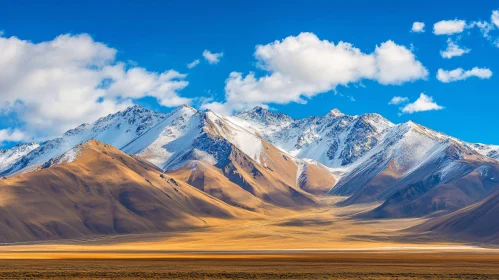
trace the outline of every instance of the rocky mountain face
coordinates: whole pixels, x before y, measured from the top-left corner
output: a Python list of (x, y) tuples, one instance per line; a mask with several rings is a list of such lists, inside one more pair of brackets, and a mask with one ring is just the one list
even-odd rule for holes
[[(118, 148), (121, 148), (128, 143), (144, 133), (166, 118), (167, 115), (151, 111), (137, 106), (133, 106), (124, 111), (109, 115), (100, 119), (93, 123), (89, 124), (83, 124), (66, 132), (61, 137), (50, 140), (40, 144), (32, 144), (30, 149), (25, 149), (23, 156), (9, 156), (0, 161), (0, 175), (4, 176), (18, 172), (23, 170), (27, 171), (42, 165), (51, 159), (58, 157), (78, 144), (94, 139), (110, 144)], [(6, 152), (10, 153), (11, 149)]]
[[(325, 116), (295, 120), (272, 113), (260, 108), (256, 108), (250, 111), (241, 113), (232, 118), (239, 120), (243, 126), (253, 130), (271, 143), (295, 156), (314, 159), (332, 168), (345, 171), (340, 179), (327, 193), (333, 195), (348, 196), (340, 205), (382, 201), (382, 205), (363, 217), (378, 218), (418, 217), (434, 213), (444, 214), (461, 208), (481, 200), (499, 189), (495, 184), (484, 184), (484, 178), (471, 175), (481, 170), (487, 170), (496, 164), (495, 155), (496, 146), (467, 143), (411, 122), (395, 125), (375, 113), (358, 116), (346, 116), (335, 109)], [(467, 184), (472, 177), (472, 184)]]
[(283, 207), (314, 205), (316, 202), (311, 194), (323, 194), (347, 196), (342, 205), (376, 202), (383, 202), (380, 206), (364, 216), (374, 218), (415, 217), (437, 213), (444, 214), (479, 201), (497, 190), (497, 186), (489, 182), (483, 171), (496, 167), (498, 146), (470, 144), (411, 122), (394, 124), (377, 114), (365, 114), (357, 116), (348, 116), (335, 109), (323, 116), (314, 116), (302, 119), (294, 119), (284, 114), (272, 112), (260, 107), (231, 116), (223, 116), (211, 111), (200, 111), (188, 106), (182, 106), (167, 114), (159, 113), (135, 106), (103, 118), (91, 124), (84, 124), (67, 132), (63, 136), (43, 143), (22, 145), (0, 152), (0, 175), (8, 176), (72, 162), (79, 152), (72, 148), (93, 138), (151, 163), (164, 172), (177, 172), (194, 186), (214, 193), (224, 191), (212, 183), (224, 181), (232, 193), (236, 185), (258, 200), (247, 205), (241, 197), (235, 197), (226, 193), (220, 196), (221, 200), (257, 211), (257, 205), (276, 205)]
[(20, 144), (13, 147), (9, 149), (5, 150), (0, 149), (0, 170), (5, 170), (10, 169), (13, 165), (19, 161), (29, 153), (40, 146), (38, 143), (32, 142), (33, 143)]
[(370, 150), (377, 145), (393, 124), (377, 114), (368, 114), (357, 116), (346, 116), (336, 109), (321, 117), (309, 117), (298, 121), (280, 113), (273, 113), (258, 107), (250, 111), (240, 113), (231, 118), (250, 130), (254, 131), (272, 144), (296, 157), (312, 159), (331, 167), (343, 167), (353, 164)]
[(480, 144), (474, 143), (476, 144), (470, 144), (475, 150), (482, 154), (495, 159), (499, 159), (499, 146), (497, 145), (488, 145)]
[(438, 212), (444, 213), (455, 210), (479, 201), (499, 189), (499, 185), (490, 185), (484, 187), (480, 178), (476, 177), (472, 184), (462, 184), (473, 172), (496, 165), (497, 161), (481, 154), (471, 145), (413, 123), (407, 123), (398, 126), (390, 132), (379, 146), (373, 149), (366, 155), (366, 159), (346, 174), (330, 192), (332, 194), (350, 196), (341, 204), (346, 205), (365, 202), (384, 201), (382, 205), (364, 216), (375, 218), (416, 217)]
[[(499, 214), (499, 191), (480, 201), (474, 204), (443, 216), (432, 219), (410, 230), (419, 234), (430, 234), (438, 239), (445, 240), (451, 238), (454, 240), (459, 240), (469, 242), (477, 242), (499, 244), (499, 223), (496, 221)], [(478, 170), (470, 176), (481, 176), (485, 185), (499, 183), (499, 169), (497, 167)]]

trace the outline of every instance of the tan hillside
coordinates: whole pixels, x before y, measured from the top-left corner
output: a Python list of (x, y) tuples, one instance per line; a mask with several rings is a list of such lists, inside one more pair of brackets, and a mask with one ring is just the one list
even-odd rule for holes
[(124, 234), (179, 230), (196, 227), (203, 227), (207, 225), (206, 218), (233, 219), (239, 217), (250, 220), (256, 214), (227, 204), (177, 179), (164, 175), (152, 165), (125, 154), (109, 145), (92, 140), (76, 147), (78, 154), (73, 162), (59, 164), (51, 167), (1, 180), (0, 185), (0, 224), (2, 229), (1, 242), (8, 242), (56, 239), (108, 234)]
[(413, 217), (424, 216), (430, 214), (445, 214), (465, 207), (478, 202), (486, 198), (499, 189), (499, 182), (496, 178), (499, 173), (499, 166), (495, 161), (483, 162), (467, 160), (462, 160), (458, 163), (462, 165), (462, 170), (470, 170), (471, 172), (451, 180), (442, 180), (440, 183), (440, 177), (433, 176), (421, 181), (408, 184), (403, 188), (390, 197), (380, 206), (364, 217), (385, 218)]
[[(261, 165), (252, 159), (232, 144), (228, 144), (230, 148), (230, 152), (227, 158), (215, 166), (208, 162), (197, 160), (190, 161), (184, 166), (171, 173), (171, 174), (207, 193), (222, 200), (231, 205), (259, 213), (267, 213), (285, 210), (281, 208), (297, 209), (320, 204), (315, 196), (301, 189), (297, 183), (298, 167), (291, 157), (285, 155), (267, 142), (263, 142), (264, 150), (260, 157)], [(316, 172), (318, 176), (322, 172), (330, 174), (325, 168)]]
[(1, 242), (82, 238), (101, 235), (129, 234), (180, 231), (216, 225), (223, 220), (250, 221), (290, 215), (301, 209), (321, 206), (320, 199), (311, 193), (324, 193), (331, 183), (330, 172), (325, 168), (312, 163), (303, 176), (312, 176), (299, 185), (297, 181), (299, 169), (294, 160), (265, 141), (259, 164), (233, 145), (229, 144), (230, 152), (221, 165), (199, 160), (187, 161), (184, 166), (170, 173), (164, 174), (156, 166), (136, 156), (130, 156), (111, 146), (91, 139), (59, 157), (52, 159), (39, 170), (11, 177), (0, 181), (0, 224), (2, 228)]
[(329, 190), (336, 184), (337, 180), (334, 176), (326, 167), (319, 163), (307, 163), (303, 168), (303, 172), (299, 175), (298, 182), (299, 186), (305, 191), (312, 194), (322, 195), (326, 195)]
[(275, 206), (262, 200), (240, 186), (230, 181), (220, 170), (206, 162), (198, 161), (191, 161), (186, 166), (168, 174), (195, 187), (204, 192), (225, 202), (230, 205), (251, 211), (266, 214), (273, 213), (277, 214), (282, 212), (286, 212), (286, 210)]
[[(467, 241), (483, 242), (499, 244), (499, 226), (497, 222), (499, 215), (499, 192), (496, 192), (483, 200), (467, 207), (444, 216), (435, 218), (414, 228), (416, 232), (439, 236), (439, 238), (452, 238)], [(468, 186), (473, 186), (474, 189), (486, 188), (490, 188), (490, 184), (499, 184), (498, 177), (499, 173), (499, 169), (490, 169), (488, 175), (490, 176), (489, 180), (480, 184), (476, 178), (479, 174), (470, 174), (464, 183)], [(454, 188), (449, 191), (456, 191), (455, 188), (460, 186), (452, 186)]]
[(297, 186), (296, 175), (298, 170), (297, 166), (291, 159), (284, 156), (274, 147), (265, 142), (265, 154), (262, 155), (262, 165), (257, 163), (235, 147), (233, 147), (226, 164), (221, 167), (222, 172), (228, 179), (241, 187), (250, 193), (266, 202), (282, 207), (289, 208), (300, 208), (306, 206), (313, 206), (319, 203), (314, 197)]
[(379, 200), (380, 194), (385, 191), (391, 186), (397, 183), (400, 179), (402, 175), (397, 170), (394, 166), (394, 162), (392, 159), (388, 164), (386, 168), (384, 169), (373, 178), (357, 192), (353, 194), (347, 199), (341, 202), (341, 205), (350, 205), (358, 203), (366, 203)]

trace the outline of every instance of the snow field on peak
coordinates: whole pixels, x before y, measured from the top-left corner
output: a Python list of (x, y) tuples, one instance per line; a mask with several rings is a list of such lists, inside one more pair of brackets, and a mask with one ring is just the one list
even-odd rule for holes
[[(261, 164), (263, 146), (260, 137), (240, 126), (231, 122), (229, 118), (224, 117), (210, 111), (204, 112), (199, 112), (191, 108), (186, 109), (185, 108), (171, 115), (167, 118), (138, 138), (126, 145), (122, 150), (127, 153), (136, 155), (149, 161), (163, 170), (173, 170), (183, 165), (188, 161), (194, 159), (203, 161), (213, 164), (217, 163), (216, 153), (224, 151), (217, 151), (217, 141), (222, 140), (232, 144), (254, 160)], [(215, 137), (215, 139), (208, 138)]]
[(70, 163), (76, 160), (77, 158), (81, 153), (82, 149), (82, 145), (77, 145), (66, 152), (57, 158), (55, 160), (52, 164), (52, 166), (55, 165)]
[(179, 110), (167, 118), (138, 138), (131, 142), (122, 149), (126, 153), (135, 154), (146, 159), (161, 169), (166, 169), (171, 162), (174, 156), (179, 157), (192, 146), (194, 141), (202, 132), (200, 125), (201, 120), (199, 115), (196, 111), (190, 110)]
[(429, 152), (439, 143), (428, 136), (419, 133), (412, 130), (407, 131), (404, 136), (396, 145), (391, 151), (392, 156), (397, 171), (404, 173), (410, 170), (415, 168), (423, 162), (429, 159)]
[[(341, 113), (330, 113), (321, 117), (309, 117), (304, 119), (296, 120), (263, 110), (254, 110), (247, 113), (241, 113), (230, 118), (232, 122), (236, 123), (261, 136), (266, 140), (281, 150), (286, 152), (295, 157), (312, 159), (320, 162), (329, 167), (338, 168), (349, 165), (375, 145), (393, 124), (376, 114), (369, 114), (358, 116), (347, 116)], [(268, 122), (265, 117), (271, 118)], [(260, 115), (255, 116), (259, 111)]]
[(5, 150), (0, 150), (0, 173), (4, 170), (9, 168), (13, 165), (18, 161), (24, 157), (33, 150), (41, 146), (37, 143), (26, 143), (28, 144), (23, 144), (17, 145), (9, 149)]
[(60, 156), (77, 145), (85, 142), (91, 139), (95, 139), (114, 146), (120, 149), (125, 145), (164, 119), (167, 115), (155, 112), (136, 106), (128, 108), (124, 111), (109, 115), (98, 120), (90, 124), (83, 124), (74, 129), (69, 130), (61, 137), (46, 141), (9, 166), (4, 167), (1, 163), (0, 174), (9, 175), (26, 168), (30, 168), (41, 165), (51, 160)]
[(242, 151), (247, 155), (260, 164), (262, 164), (261, 159), (263, 148), (262, 140), (253, 132), (237, 124), (237, 120), (233, 122), (232, 118), (222, 116), (212, 112), (206, 112), (206, 116), (215, 124), (217, 129), (216, 133), (224, 138), (234, 145)]

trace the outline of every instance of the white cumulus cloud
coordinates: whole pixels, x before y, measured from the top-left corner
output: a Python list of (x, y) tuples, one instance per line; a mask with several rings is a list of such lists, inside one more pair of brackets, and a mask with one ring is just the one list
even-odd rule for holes
[(434, 101), (432, 97), (428, 96), (423, 93), (421, 93), (418, 99), (412, 103), (410, 103), (401, 108), (402, 113), (406, 113), (410, 114), (418, 112), (437, 110), (441, 110), (445, 108), (439, 105)]
[(470, 52), (471, 50), (466, 48), (462, 48), (449, 38), (447, 41), (447, 48), (443, 51), (440, 52), (441, 56), (444, 58), (450, 59), (451, 58), (457, 56), (462, 56), (462, 55)]
[(220, 60), (223, 56), (223, 52), (219, 53), (212, 53), (212, 52), (208, 50), (204, 50), (202, 56), (207, 60), (209, 64), (215, 64), (219, 63)]
[(390, 101), (388, 104), (392, 105), (396, 105), (404, 103), (409, 101), (409, 98), (408, 97), (394, 96)]
[(498, 28), (499, 28), (499, 10), (494, 10), (492, 13), (491, 20), (494, 25)]
[(443, 20), (436, 23), (434, 25), (433, 29), (434, 29), (433, 33), (437, 35), (450, 35), (463, 32), (466, 27), (466, 21), (462, 20), (458, 20), (457, 19), (453, 20)]
[(465, 71), (461, 67), (453, 70), (447, 70), (439, 69), (437, 73), (437, 79), (443, 83), (447, 83), (457, 81), (464, 80), (471, 77), (476, 77), (482, 79), (489, 79), (492, 75), (492, 71), (487, 68), (481, 68), (475, 67), (470, 70)]
[(188, 85), (184, 75), (172, 70), (159, 73), (117, 61), (116, 56), (117, 50), (94, 40), (87, 34), (72, 35), (67, 33), (49, 41), (36, 43), (14, 37), (0, 37), (0, 111), (16, 118), (28, 135), (38, 139), (57, 135), (84, 122), (92, 121), (99, 117), (112, 113), (131, 105), (133, 100), (148, 96), (153, 97), (163, 106), (175, 106), (185, 103), (190, 103), (189, 99), (179, 96), (178, 92)]
[(376, 47), (373, 53), (365, 53), (351, 44), (346, 42), (333, 43), (327, 40), (320, 40), (314, 33), (302, 33), (297, 36), (290, 36), (282, 40), (265, 45), (258, 45), (254, 55), (258, 62), (257, 65), (269, 74), (259, 77), (252, 73), (245, 75), (239, 72), (232, 72), (226, 81), (225, 92), (225, 102), (204, 104), (203, 107), (226, 113), (232, 112), (270, 103), (285, 104), (292, 102), (305, 103), (307, 99), (321, 93), (333, 90), (339, 85), (346, 86), (351, 83), (355, 83), (365, 79), (373, 80), (386, 85), (397, 85), (407, 82), (427, 78), (428, 71), (409, 49), (391, 41), (387, 41)]
[(192, 62), (187, 64), (187, 68), (191, 69), (197, 66), (200, 62), (200, 61), (201, 60), (197, 59), (193, 61)]
[(24, 132), (23, 132), (18, 129), (0, 129), (0, 146), (5, 142), (17, 142), (25, 140), (27, 138)]
[(413, 81), (426, 78), (428, 74), (427, 69), (418, 61), (413, 53), (409, 49), (404, 46), (398, 45), (392, 41), (387, 41), (376, 47), (375, 52), (371, 55), (374, 57), (376, 64), (376, 73), (374, 79), (380, 83), (386, 85), (390, 84), (399, 85), (405, 82)]
[(425, 32), (424, 26), (425, 28), (425, 23), (423, 22), (414, 22), (412, 26), (412, 27), (411, 31), (414, 32), (418, 33), (423, 32)]

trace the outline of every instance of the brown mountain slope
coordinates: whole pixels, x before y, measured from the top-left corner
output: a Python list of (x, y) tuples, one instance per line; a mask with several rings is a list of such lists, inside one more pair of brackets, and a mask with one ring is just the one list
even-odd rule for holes
[(278, 206), (288, 208), (298, 208), (310, 206), (317, 206), (319, 203), (314, 196), (302, 190), (297, 184), (296, 175), (298, 171), (298, 167), (292, 160), (281, 153), (275, 147), (265, 142), (263, 142), (265, 151), (261, 156), (261, 160), (262, 164), (259, 164), (235, 147), (233, 145), (227, 162), (220, 166), (221, 171), (228, 179), (253, 195), (266, 202)]
[[(413, 157), (414, 162), (407, 166), (401, 164), (407, 158), (396, 151), (391, 152), (402, 158), (392, 157), (385, 158), (382, 153), (367, 160), (368, 164), (342, 179), (344, 184), (338, 187), (348, 190), (353, 190), (350, 197), (339, 204), (346, 205), (377, 201), (383, 202), (380, 206), (359, 216), (363, 218), (397, 218), (420, 217), (428, 215), (442, 215), (466, 207), (483, 199), (499, 189), (499, 184), (490, 179), (492, 173), (499, 169), (499, 162), (495, 160), (482, 155), (456, 141), (446, 141), (442, 142), (435, 142), (432, 148), (427, 151), (424, 157)], [(417, 146), (407, 145), (406, 149), (417, 149)], [(334, 190), (339, 186), (335, 186)]]
[(363, 217), (372, 218), (391, 218), (418, 217), (430, 214), (444, 214), (452, 212), (477, 202), (485, 198), (492, 193), (499, 190), (499, 181), (497, 180), (499, 173), (499, 165), (495, 162), (478, 162), (463, 160), (456, 163), (461, 165), (458, 169), (464, 171), (462, 176), (449, 181), (444, 180), (437, 174), (428, 177), (423, 180), (409, 184), (404, 188), (398, 191), (388, 198), (382, 205), (370, 212), (363, 215)]
[[(204, 112), (190, 110), (173, 120), (174, 127), (159, 127), (146, 133), (143, 140), (136, 141), (133, 145), (143, 147), (145, 143), (147, 153), (137, 153), (141, 158), (153, 162), (168, 173), (173, 172), (198, 188), (211, 194), (234, 206), (265, 214), (269, 205), (281, 208), (290, 208), (294, 209), (317, 205), (318, 201), (314, 196), (303, 189), (308, 187), (307, 183), (314, 184), (314, 188), (331, 187), (329, 178), (330, 172), (325, 168), (312, 169), (318, 180), (309, 180), (302, 185), (297, 183), (301, 170), (301, 160), (295, 159), (264, 140), (258, 135), (238, 125), (227, 118), (210, 111)], [(318, 186), (324, 181), (326, 186)], [(158, 160), (159, 156), (163, 156), (163, 160)]]
[(303, 167), (301, 174), (299, 174), (298, 183), (301, 189), (309, 193), (320, 195), (324, 195), (334, 186), (337, 181), (335, 177), (326, 167), (319, 163), (306, 163)]
[(392, 186), (396, 184), (399, 179), (400, 181), (401, 175), (394, 166), (394, 162), (392, 159), (387, 165), (385, 169), (380, 172), (364, 185), (361, 187), (359, 191), (354, 193), (349, 197), (343, 201), (337, 204), (341, 206), (346, 206), (359, 203), (369, 203), (375, 201), (379, 201), (381, 194)]
[[(152, 165), (125, 154), (111, 146), (93, 140), (75, 147), (76, 158), (73, 162), (65, 163), (6, 179), (0, 180), (0, 242), (11, 242), (86, 237), (94, 235), (155, 232), (187, 229), (206, 225), (205, 218), (231, 219), (239, 217), (250, 218), (257, 214), (227, 204), (177, 179), (164, 175)], [(61, 159), (55, 160), (64, 162), (64, 154)]]
[(350, 197), (338, 204), (342, 206), (364, 203), (382, 202), (381, 206), (361, 216), (365, 218), (396, 218), (419, 217), (429, 215), (440, 215), (451, 212), (479, 201), (499, 189), (499, 184), (489, 183), (487, 178), (479, 174), (481, 168), (495, 168), (499, 164), (496, 160), (483, 155), (468, 144), (411, 122), (407, 122), (393, 127), (378, 145), (366, 154), (362, 160), (344, 175), (329, 193), (337, 195)]
[[(211, 113), (204, 116), (201, 134), (197, 138), (190, 151), (184, 155), (180, 162), (186, 162), (183, 166), (189, 165), (192, 160), (203, 160), (206, 164), (214, 166), (224, 177), (247, 193), (266, 203), (279, 207), (290, 208), (294, 209), (319, 205), (318, 200), (311, 194), (301, 189), (297, 182), (299, 168), (293, 158), (257, 136), (253, 136), (251, 141), (259, 142), (236, 145), (232, 129), (238, 129), (240, 133), (250, 133), (241, 128), (237, 128), (225, 119)], [(244, 150), (244, 145), (252, 145), (254, 144), (261, 145), (257, 156), (251, 157)], [(215, 161), (201, 159), (198, 154), (209, 154)], [(323, 172), (330, 172), (324, 169)]]
[(168, 174), (195, 187), (202, 191), (227, 203), (233, 206), (264, 214), (274, 213), (275, 214), (281, 213), (286, 210), (277, 207), (260, 199), (238, 185), (230, 181), (220, 170), (206, 162), (195, 160), (193, 160), (183, 167), (178, 169)]
[(227, 159), (222, 161), (223, 165), (215, 166), (208, 162), (200, 160), (192, 160), (182, 167), (169, 174), (231, 205), (259, 213), (270, 214), (281, 214), (286, 212), (290, 209), (318, 205), (317, 199), (311, 194), (325, 194), (334, 183), (335, 178), (328, 169), (319, 164), (306, 164), (301, 171), (292, 158), (284, 154), (268, 143), (264, 142), (265, 151), (260, 157), (263, 166), (243, 154), (236, 147), (229, 145), (231, 150)]
[[(171, 173), (202, 190), (215, 196), (232, 205), (257, 212), (264, 213), (271, 209), (282, 208), (295, 209), (313, 206), (317, 206), (319, 203), (315, 196), (301, 189), (297, 184), (297, 177), (298, 167), (291, 157), (286, 156), (273, 146), (265, 142), (262, 142), (264, 149), (259, 159), (260, 163), (251, 158), (234, 145), (215, 136), (209, 135), (204, 138), (204, 142), (214, 142), (209, 147), (215, 146), (217, 150), (224, 150), (223, 157), (219, 157), (217, 163), (199, 160), (194, 156), (188, 156), (184, 166)], [(189, 154), (196, 154), (199, 150), (195, 149)]]
[[(435, 218), (413, 228), (412, 230), (421, 233), (427, 233), (436, 235), (447, 238), (451, 237), (462, 240), (477, 242), (483, 242), (499, 244), (499, 224), (497, 220), (499, 216), (499, 192), (495, 192), (494, 194), (477, 203), (447, 215)], [(494, 179), (497, 181), (499, 173), (496, 171)]]

